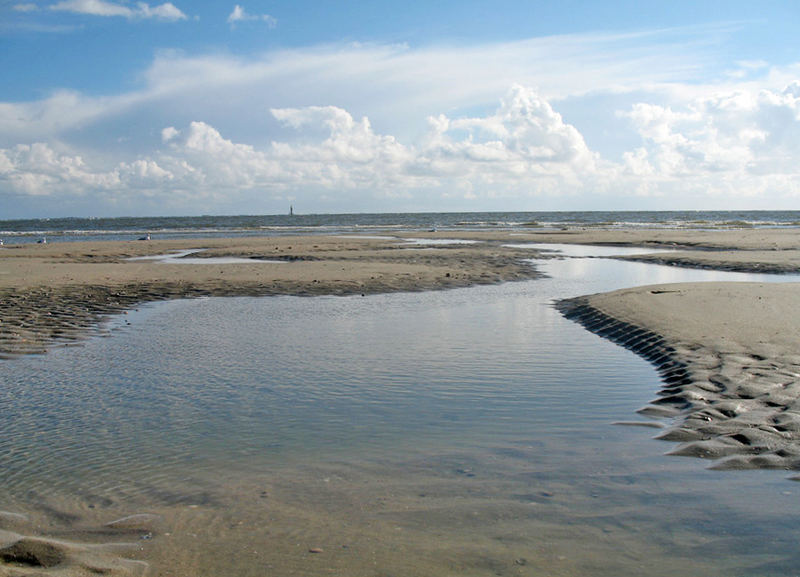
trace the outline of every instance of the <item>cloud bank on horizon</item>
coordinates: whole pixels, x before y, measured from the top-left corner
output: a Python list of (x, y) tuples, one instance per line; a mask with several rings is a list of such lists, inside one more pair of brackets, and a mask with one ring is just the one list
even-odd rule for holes
[[(412, 44), (399, 42), (397, 30), (368, 35), (363, 43), (349, 37), (291, 42), (299, 15), (275, 5), (267, 12), (237, 4), (215, 11), (208, 6), (102, 0), (15, 3), (1, 9), (16, 25), (1, 29), (12, 88), (0, 89), (0, 218), (72, 215), (243, 213), (283, 212), (290, 203), (306, 212), (522, 210), (800, 208), (800, 62), (785, 56), (792, 50), (751, 52), (738, 44), (764, 22), (734, 21), (664, 27), (631, 26), (627, 31), (581, 31), (516, 38), (445, 38), (435, 35)], [(29, 69), (11, 59), (26, 50), (60, 45), (74, 61), (71, 75), (42, 58)], [(82, 40), (119, 51), (97, 62), (94, 76), (80, 61)], [(144, 37), (151, 50), (144, 56), (124, 39), (134, 34)], [(102, 66), (115, 66), (120, 76), (102, 74)], [(129, 36), (110, 34), (129, 27)]]

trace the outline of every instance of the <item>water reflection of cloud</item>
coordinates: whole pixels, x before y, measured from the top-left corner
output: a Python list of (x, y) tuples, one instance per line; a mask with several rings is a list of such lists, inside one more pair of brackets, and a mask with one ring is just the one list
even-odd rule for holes
[(569, 244), (549, 243), (519, 243), (517, 244), (507, 244), (502, 246), (509, 248), (524, 249), (528, 249), (546, 252), (557, 252), (560, 256), (571, 257), (606, 257), (661, 253), (666, 252), (671, 252), (670, 249), (659, 249), (639, 247), (606, 246), (594, 245)]
[(225, 264), (242, 264), (265, 263), (280, 263), (286, 261), (225, 256), (219, 257), (190, 257), (190, 255), (202, 252), (202, 249), (190, 249), (162, 254), (133, 257), (125, 259), (131, 261), (150, 261), (167, 264), (212, 264), (216, 265)]
[(481, 241), (462, 239), (440, 239), (418, 238), (406, 238), (402, 239), (404, 244), (424, 246), (456, 245), (476, 244)]
[(800, 275), (782, 275), (759, 273), (746, 273), (685, 268), (649, 263), (608, 259), (586, 258), (534, 260), (537, 266), (544, 273), (569, 285), (576, 296), (593, 292), (603, 292), (643, 285), (694, 282), (789, 282), (800, 280)]

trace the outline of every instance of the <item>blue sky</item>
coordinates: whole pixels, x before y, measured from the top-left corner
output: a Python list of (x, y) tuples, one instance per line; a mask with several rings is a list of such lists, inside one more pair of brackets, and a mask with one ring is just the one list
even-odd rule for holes
[(281, 213), (292, 203), (299, 212), (652, 209), (800, 209), (800, 44), (794, 27), (800, 19), (800, 5), (790, 2), (456, 2), (399, 3), (395, 2), (132, 2), (120, 0), (0, 1), (0, 218), (79, 216)]

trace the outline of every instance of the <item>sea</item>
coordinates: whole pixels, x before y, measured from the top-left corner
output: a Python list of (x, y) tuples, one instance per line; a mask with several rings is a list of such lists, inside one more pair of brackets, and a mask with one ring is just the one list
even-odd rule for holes
[(311, 214), (161, 217), (68, 218), (0, 220), (0, 238), (7, 244), (37, 242), (44, 238), (50, 241), (101, 240), (128, 240), (150, 234), (154, 238), (183, 238), (280, 235), (362, 233), (396, 230), (436, 230), (458, 231), (515, 228), (557, 229), (565, 227), (642, 228), (690, 228), (709, 229), (769, 227), (778, 228), (800, 226), (800, 211), (577, 211), (573, 212), (519, 212)]

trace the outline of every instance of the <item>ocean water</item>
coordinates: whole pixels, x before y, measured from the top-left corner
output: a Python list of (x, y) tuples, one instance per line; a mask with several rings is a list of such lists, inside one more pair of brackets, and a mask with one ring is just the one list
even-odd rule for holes
[(44, 237), (51, 241), (98, 240), (130, 240), (150, 233), (153, 238), (191, 238), (215, 236), (252, 236), (296, 234), (338, 234), (404, 230), (480, 230), (500, 228), (518, 228), (555, 229), (566, 226), (605, 227), (684, 228), (709, 228), (800, 227), (800, 211), (681, 211), (579, 212), (517, 212), (318, 214), (170, 217), (79, 218), (0, 220), (0, 239), (9, 244), (35, 242)]
[(186, 574), (289, 575), (540, 575), (792, 575), (798, 565), (800, 488), (779, 471), (720, 472), (707, 470), (702, 460), (663, 456), (671, 444), (651, 439), (658, 430), (615, 422), (656, 423), (637, 415), (636, 410), (655, 397), (660, 385), (654, 370), (639, 358), (567, 321), (552, 307), (552, 300), (646, 283), (716, 280), (785, 281), (797, 278), (680, 269), (595, 258), (570, 258), (536, 262), (549, 279), (438, 292), (350, 297), (207, 298), (150, 304), (110, 322), (109, 336), (4, 363), (0, 372), (3, 412), (0, 422), (0, 508), (41, 519), (39, 531), (66, 537), (86, 524), (142, 512), (162, 517), (161, 531), (137, 553), (167, 574), (179, 561)]

